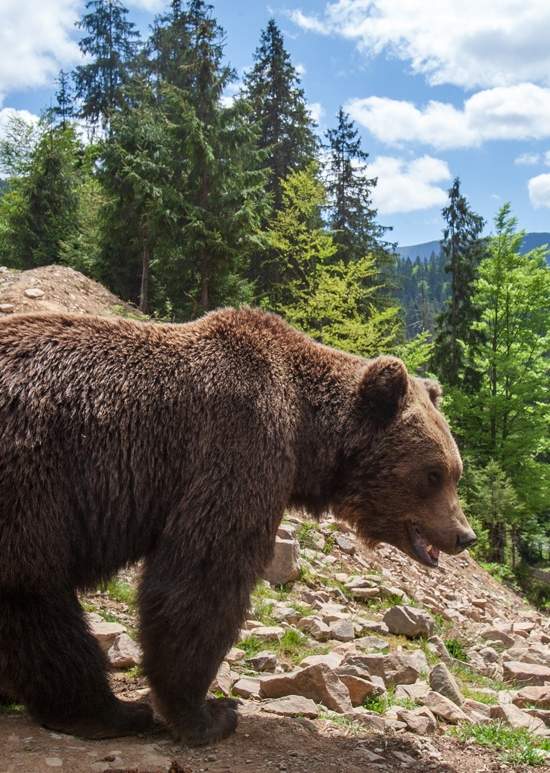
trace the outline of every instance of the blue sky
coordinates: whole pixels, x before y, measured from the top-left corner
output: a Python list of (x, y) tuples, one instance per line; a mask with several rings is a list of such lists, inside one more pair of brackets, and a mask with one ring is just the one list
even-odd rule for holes
[[(217, 17), (227, 33), (226, 54), (239, 73), (250, 66), (261, 30), (272, 15), (280, 25), (293, 61), (300, 69), (306, 97), (318, 119), (321, 131), (332, 125), (340, 104), (355, 118), (371, 163), (370, 170), (379, 180), (375, 198), (382, 224), (394, 226), (393, 238), (402, 245), (439, 238), (442, 225), (440, 212), (453, 176), (458, 175), (472, 206), (491, 223), (500, 204), (509, 199), (522, 227), (530, 231), (550, 231), (550, 3), (546, 0), (403, 0), (304, 0), (271, 6), (251, 0), (219, 0), (213, 3)], [(37, 113), (52, 100), (55, 76), (60, 67), (70, 69), (78, 60), (74, 23), (84, 4), (78, 0), (2, 0), (0, 4), (0, 130), (13, 109)], [(160, 0), (128, 0), (131, 16), (143, 32), (165, 4)]]

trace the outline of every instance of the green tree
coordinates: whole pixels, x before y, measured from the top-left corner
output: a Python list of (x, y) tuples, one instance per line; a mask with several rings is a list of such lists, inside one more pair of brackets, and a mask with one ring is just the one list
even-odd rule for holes
[(472, 211), (467, 200), (460, 191), (460, 181), (457, 177), (449, 191), (449, 204), (441, 211), (446, 224), (443, 234), (442, 252), (446, 261), (445, 270), (450, 273), (450, 296), (446, 307), (437, 320), (437, 329), (432, 367), (446, 384), (456, 386), (461, 376), (467, 384), (475, 388), (475, 374), (464, 366), (464, 346), (474, 346), (479, 336), (479, 328), (474, 327), (477, 312), (473, 299), (473, 288), (477, 273), (478, 266), (485, 250), (485, 241), (480, 237), (485, 224), (483, 218)]
[(127, 81), (131, 66), (137, 52), (139, 36), (134, 24), (127, 20), (128, 11), (119, 0), (88, 0), (86, 7), (87, 12), (77, 24), (78, 28), (85, 33), (79, 43), (80, 50), (84, 56), (91, 59), (89, 63), (77, 66), (74, 76), (76, 97), (80, 102), (79, 115), (94, 128), (99, 124), (107, 130), (113, 115), (121, 107), (122, 87)]
[(274, 289), (270, 307), (283, 315), (289, 322), (323, 343), (366, 356), (386, 351), (395, 345), (399, 327), (397, 309), (392, 307), (379, 312), (372, 301), (376, 288), (366, 286), (377, 274), (374, 258), (367, 256), (351, 263), (334, 259), (336, 248), (332, 235), (325, 230), (321, 215), (326, 196), (324, 187), (318, 178), (315, 164), (292, 174), (283, 183), (283, 208), (274, 215), (268, 234), (269, 243), (283, 271), (281, 284)]
[(57, 80), (56, 102), (51, 112), (53, 119), (59, 123), (64, 130), (66, 128), (70, 120), (74, 115), (73, 96), (71, 80), (69, 75), (63, 70), (61, 70)]

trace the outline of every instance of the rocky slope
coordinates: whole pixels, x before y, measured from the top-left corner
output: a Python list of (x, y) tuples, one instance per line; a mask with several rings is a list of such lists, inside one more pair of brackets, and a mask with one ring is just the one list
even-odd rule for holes
[[(162, 730), (157, 736), (91, 743), (50, 733), (33, 725), (18, 706), (0, 713), (0, 771), (96, 770), (187, 773), (232, 771), (307, 773), (413, 770), (458, 772), (520, 770), (536, 764), (539, 770), (550, 770), (550, 621), (486, 573), (470, 556), (442, 557), (440, 569), (426, 570), (388, 546), (366, 551), (348, 529), (328, 518), (318, 525), (290, 512), (278, 532), (275, 559), (253, 596), (249, 617), (212, 686), (213, 694), (237, 696), (243, 703), (238, 734), (216, 747), (192, 751), (174, 745)], [(101, 590), (82, 598), (93, 630), (111, 660), (113, 687), (123, 698), (148, 700), (148, 687), (140, 671), (135, 594), (140, 569), (134, 566)], [(0, 314), (39, 308), (100, 313), (133, 312), (103, 288), (69, 269), (50, 267), (20, 274), (0, 271)]]

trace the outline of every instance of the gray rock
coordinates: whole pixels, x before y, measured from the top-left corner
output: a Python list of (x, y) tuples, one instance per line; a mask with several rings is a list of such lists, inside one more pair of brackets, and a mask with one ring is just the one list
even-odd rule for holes
[(344, 642), (353, 641), (355, 637), (354, 625), (350, 619), (342, 619), (344, 620), (335, 621), (330, 624), (330, 633), (332, 638)]
[(299, 620), (297, 625), (298, 629), (308, 634), (317, 641), (328, 641), (331, 634), (331, 628), (318, 616), (307, 616)]
[(391, 633), (399, 635), (404, 635), (411, 638), (419, 636), (423, 636), (428, 637), (432, 635), (434, 627), (434, 621), (430, 614), (417, 608), (405, 605), (391, 607), (384, 615), (384, 621)]
[(109, 648), (107, 656), (110, 663), (115, 669), (125, 669), (135, 667), (141, 662), (142, 656), (142, 651), (138, 644), (131, 639), (126, 633), (122, 633), (116, 639), (112, 646)]
[(423, 704), (429, 708), (435, 716), (439, 717), (451, 724), (456, 724), (461, 721), (468, 721), (468, 717), (463, 710), (445, 696), (431, 690), (422, 700)]
[(275, 653), (266, 650), (258, 653), (251, 657), (247, 658), (247, 663), (255, 670), (259, 672), (269, 672), (274, 671), (277, 665), (277, 657)]
[(329, 667), (323, 664), (318, 664), (285, 674), (270, 676), (260, 677), (260, 696), (264, 698), (277, 698), (292, 695), (300, 695), (323, 704), (328, 708), (339, 713), (344, 713), (352, 710), (350, 698), (348, 689), (332, 671)]
[(503, 672), (505, 680), (513, 682), (519, 685), (528, 685), (543, 686), (546, 682), (550, 682), (550, 667), (518, 661), (505, 661), (503, 664)]
[(31, 299), (41, 299), (44, 295), (44, 291), (38, 288), (27, 288), (24, 292), (25, 296)]
[(458, 706), (462, 705), (464, 700), (459, 687), (454, 677), (450, 672), (444, 663), (438, 663), (431, 671), (429, 675), (429, 681), (430, 685), (434, 691), (446, 697)]
[(283, 539), (276, 536), (273, 559), (264, 572), (264, 576), (270, 584), (274, 585), (285, 584), (297, 580), (300, 574), (299, 553), (299, 545), (296, 539)]
[(293, 695), (268, 701), (262, 704), (261, 711), (267, 712), (285, 717), (293, 717), (302, 716), (307, 718), (314, 719), (318, 717), (319, 711), (314, 701), (299, 695)]

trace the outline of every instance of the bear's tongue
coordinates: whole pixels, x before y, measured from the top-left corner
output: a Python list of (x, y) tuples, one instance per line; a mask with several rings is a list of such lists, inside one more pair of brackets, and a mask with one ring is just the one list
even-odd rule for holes
[(417, 559), (422, 563), (428, 566), (433, 567), (437, 566), (440, 552), (439, 548), (430, 544), (414, 523), (409, 528), (409, 529), (413, 551)]

